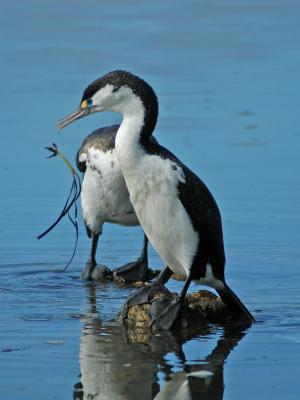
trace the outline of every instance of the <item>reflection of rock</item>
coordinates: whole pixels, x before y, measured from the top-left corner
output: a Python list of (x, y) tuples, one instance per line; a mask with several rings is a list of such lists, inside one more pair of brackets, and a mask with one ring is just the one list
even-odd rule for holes
[[(83, 326), (83, 334), (80, 339), (80, 350), (79, 354), (80, 370), (80, 381), (74, 385), (73, 400), (80, 400), (195, 400), (200, 398), (204, 400), (222, 400), (224, 388), (223, 369), (225, 359), (245, 334), (245, 329), (249, 326), (232, 324), (225, 326), (214, 350), (207, 356), (201, 356), (201, 344), (199, 340), (199, 363), (187, 363), (182, 345), (193, 337), (210, 335), (217, 329), (212, 325), (205, 325), (192, 329), (181, 329), (175, 332), (164, 331), (157, 335), (151, 335), (149, 331), (141, 330), (140, 336), (132, 330), (126, 329), (117, 322), (101, 323), (97, 309), (96, 289), (95, 285), (89, 285), (88, 290), (89, 309), (82, 318)], [(213, 308), (225, 307), (215, 296), (204, 291), (199, 294), (188, 296), (190, 309), (203, 307), (202, 315), (213, 315)], [(174, 353), (180, 362), (181, 371), (174, 373), (172, 364), (166, 359), (166, 354)], [(164, 377), (165, 382), (160, 388), (157, 375), (159, 371)]]
[(149, 354), (149, 350), (142, 345), (131, 345), (124, 336), (124, 328), (117, 322), (107, 324), (103, 326), (99, 318), (96, 301), (96, 288), (93, 284), (88, 287), (89, 293), (88, 297), (90, 306), (88, 311), (82, 319), (83, 325), (83, 334), (80, 339), (80, 350), (79, 354), (80, 370), (80, 381), (74, 385), (73, 399), (80, 400), (152, 400), (158, 392), (159, 388), (156, 382), (157, 365), (160, 361), (159, 356)]
[[(184, 337), (186, 329), (190, 335), (190, 331), (198, 328), (209, 322), (216, 323), (225, 323), (234, 321), (236, 318), (229, 310), (220, 298), (209, 291), (205, 290), (202, 290), (196, 293), (187, 295), (185, 301), (183, 308), (178, 321), (175, 326), (174, 329), (182, 331)], [(154, 297), (151, 303), (136, 305), (129, 308), (126, 320), (126, 325), (128, 329), (128, 337), (134, 341), (148, 342), (147, 336), (149, 333), (149, 327), (151, 320), (150, 314), (153, 301), (160, 300), (167, 297), (176, 297), (178, 294), (165, 292), (158, 292)], [(124, 311), (123, 309), (120, 319), (124, 319)]]

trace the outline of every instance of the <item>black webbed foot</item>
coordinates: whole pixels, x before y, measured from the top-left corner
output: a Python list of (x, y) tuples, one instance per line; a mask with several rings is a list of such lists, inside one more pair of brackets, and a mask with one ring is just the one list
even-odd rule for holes
[(114, 270), (113, 274), (115, 277), (119, 277), (125, 280), (125, 282), (130, 282), (147, 281), (148, 279), (148, 263), (146, 259), (141, 257), (134, 262), (129, 263), (122, 266)]
[(175, 323), (178, 317), (184, 302), (185, 297), (188, 289), (192, 279), (190, 275), (186, 281), (180, 294), (179, 298), (168, 299), (162, 300), (154, 300), (151, 307), (151, 316), (152, 318), (150, 326), (153, 332), (171, 329)]
[(85, 267), (81, 274), (81, 279), (86, 280), (91, 280), (100, 281), (108, 279), (112, 276), (112, 272), (107, 266), (103, 265), (100, 264), (96, 265), (90, 262), (88, 262)]
[(136, 305), (143, 304), (151, 302), (150, 301), (157, 292), (164, 291), (169, 292), (167, 288), (163, 285), (156, 283), (158, 282), (154, 282), (142, 288), (130, 295), (127, 299), (126, 304), (127, 308)]
[(163, 285), (159, 283), (156, 281), (140, 289), (129, 296), (123, 306), (121, 313), (123, 320), (126, 320), (128, 311), (130, 307), (141, 304), (149, 303), (153, 297), (157, 292), (164, 291), (169, 293), (168, 289)]
[(172, 328), (178, 317), (182, 304), (182, 302), (178, 299), (173, 299), (168, 298), (164, 299), (159, 299), (152, 302), (150, 313), (151, 313), (151, 328), (154, 333), (161, 330), (167, 330)]
[(166, 266), (164, 269), (156, 279), (155, 281), (133, 293), (127, 298), (126, 302), (123, 307), (121, 313), (123, 320), (126, 320), (129, 308), (136, 305), (142, 304), (149, 303), (157, 292), (163, 291), (169, 293), (170, 293), (168, 289), (163, 285), (168, 281), (173, 272)]

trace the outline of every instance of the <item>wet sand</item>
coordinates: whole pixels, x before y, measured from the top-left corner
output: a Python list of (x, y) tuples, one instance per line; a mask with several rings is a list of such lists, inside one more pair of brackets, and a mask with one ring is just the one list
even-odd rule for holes
[[(1, 4), (0, 27), (2, 108), (0, 118), (2, 150), (0, 160), (1, 193), (0, 202), (0, 306), (0, 397), (7, 399), (126, 399), (195, 399), (199, 396), (204, 399), (297, 399), (299, 395), (300, 328), (299, 215), (300, 128), (299, 128), (300, 1), (218, 1), (127, 2), (71, 1), (49, 2), (5, 0)], [(147, 79), (157, 92), (160, 102), (160, 113), (156, 136), (206, 182), (217, 200), (222, 213), (227, 261), (227, 280), (259, 321), (249, 329), (213, 324), (183, 340), (166, 333), (143, 344), (130, 341), (117, 320), (120, 307), (132, 289), (109, 283), (91, 286), (79, 280), (79, 274), (86, 261), (89, 243), (81, 220), (78, 251), (72, 265), (65, 273), (61, 272), (73, 250), (73, 229), (64, 221), (51, 235), (39, 242), (36, 238), (55, 218), (63, 205), (71, 184), (70, 172), (57, 160), (45, 161), (45, 147), (54, 141), (71, 160), (85, 136), (96, 128), (118, 122), (120, 117), (110, 113), (87, 118), (58, 135), (54, 122), (78, 105), (84, 87), (92, 80), (106, 72), (118, 68), (127, 69)], [(140, 229), (106, 225), (99, 249), (98, 260), (114, 268), (134, 259), (139, 253), (143, 238)], [(154, 268), (163, 266), (161, 261), (151, 248), (150, 263)], [(183, 282), (171, 281), (170, 290), (179, 291)], [(200, 288), (193, 284), (190, 291), (196, 291)]]

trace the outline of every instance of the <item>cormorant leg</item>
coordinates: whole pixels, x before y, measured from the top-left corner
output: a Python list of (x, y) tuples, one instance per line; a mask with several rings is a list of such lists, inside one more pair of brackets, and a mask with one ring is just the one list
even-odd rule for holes
[(155, 332), (161, 330), (171, 329), (173, 326), (180, 312), (184, 302), (187, 291), (192, 280), (191, 276), (189, 276), (186, 281), (178, 299), (167, 299), (157, 300), (152, 303), (151, 310), (151, 329)]
[(127, 264), (118, 268), (113, 272), (114, 276), (121, 277), (127, 282), (147, 281), (148, 277), (148, 238), (144, 233), (144, 239), (143, 248), (140, 257), (135, 261)]
[(160, 291), (169, 291), (164, 285), (169, 279), (173, 273), (167, 265), (155, 280), (155, 281), (144, 287), (135, 292), (128, 297), (125, 304), (124, 303), (122, 315), (124, 316), (124, 319), (126, 319), (129, 307), (131, 307), (135, 305), (148, 303), (154, 295), (156, 293)]
[(101, 235), (92, 233), (91, 235), (92, 237), (92, 242), (90, 255), (86, 265), (84, 269), (81, 274), (81, 278), (85, 280), (101, 280), (105, 279), (108, 275), (111, 275), (111, 272), (108, 267), (107, 267), (103, 265), (97, 265), (96, 258), (96, 254), (98, 243), (98, 241), (100, 236)]

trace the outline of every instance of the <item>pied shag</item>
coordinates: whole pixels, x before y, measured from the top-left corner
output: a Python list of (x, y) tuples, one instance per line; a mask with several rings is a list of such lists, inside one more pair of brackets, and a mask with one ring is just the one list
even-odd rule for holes
[(155, 291), (167, 281), (172, 273), (186, 276), (186, 280), (179, 298), (155, 307), (151, 325), (153, 330), (168, 329), (172, 327), (179, 313), (189, 286), (192, 280), (214, 288), (232, 311), (239, 316), (244, 316), (251, 321), (255, 319), (225, 281), (224, 271), (225, 265), (225, 256), (221, 216), (215, 200), (206, 185), (174, 155), (165, 148), (149, 140), (156, 125), (158, 114), (158, 103), (156, 95), (151, 86), (140, 78), (126, 71), (113, 71), (92, 82), (84, 91), (80, 107), (71, 114), (58, 122), (58, 128), (63, 128), (72, 122), (95, 112), (112, 111), (120, 113), (123, 118), (116, 135), (115, 143), (116, 155), (130, 195), (130, 199), (140, 223), (149, 240), (167, 266), (154, 284), (143, 288), (128, 299), (127, 306), (148, 302)]
[[(112, 272), (105, 265), (97, 264), (96, 257), (97, 247), (99, 238), (102, 233), (104, 223), (108, 222), (126, 226), (137, 226), (139, 223), (129, 198), (129, 194), (115, 152), (115, 137), (120, 125), (108, 126), (110, 127), (99, 128), (86, 137), (76, 156), (76, 163), (79, 170), (84, 173), (81, 194), (81, 205), (87, 233), (91, 241), (90, 255), (81, 276), (84, 280), (99, 280), (111, 276)], [(134, 262), (129, 263), (113, 271), (114, 276), (122, 277), (126, 282), (133, 282), (148, 279), (148, 240), (145, 234), (144, 239), (143, 248), (140, 257)]]

